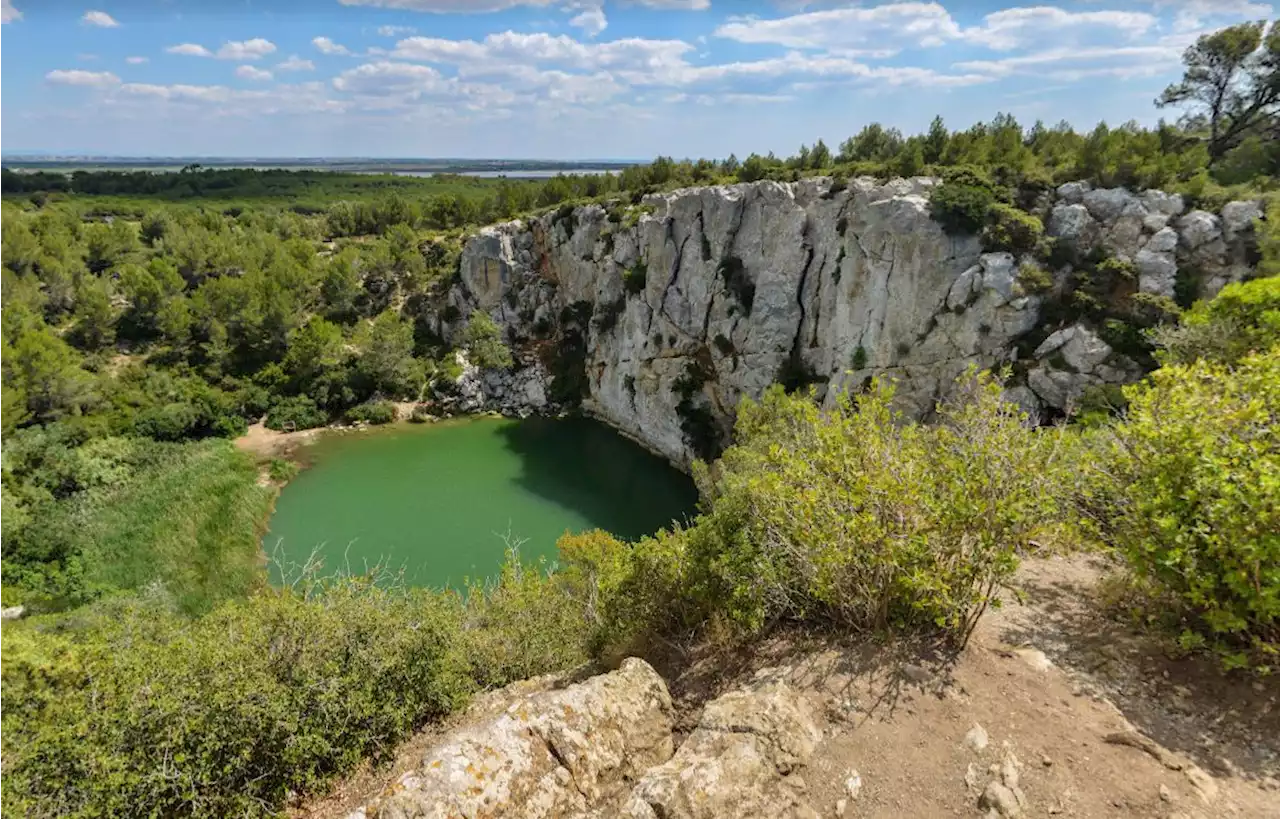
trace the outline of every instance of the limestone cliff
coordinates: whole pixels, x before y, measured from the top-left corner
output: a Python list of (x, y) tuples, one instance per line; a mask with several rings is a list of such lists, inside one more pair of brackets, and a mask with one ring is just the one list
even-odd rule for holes
[[(930, 215), (929, 194), (937, 179), (839, 182), (814, 177), (791, 184), (769, 182), (688, 189), (646, 196), (637, 207), (586, 205), (483, 229), (463, 248), (459, 278), (440, 317), (440, 333), (450, 339), (476, 309), (488, 312), (503, 329), (521, 361), (515, 372), (484, 374), (484, 403), (508, 409), (536, 409), (580, 395), (585, 410), (681, 465), (728, 434), (738, 400), (778, 381), (815, 384), (827, 402), (840, 390), (880, 374), (898, 379), (900, 404), (909, 415), (924, 417), (970, 364), (987, 367), (1014, 363), (1018, 373), (1009, 395), (1033, 413), (1068, 411), (1090, 386), (1131, 381), (1142, 368), (1116, 351), (1086, 322), (1045, 309), (1072, 273), (1069, 263), (1050, 270), (1051, 286), (1027, 287), (1020, 270), (1033, 260), (984, 251), (978, 237), (949, 235)], [(1219, 214), (1187, 210), (1181, 197), (1154, 191), (1096, 190), (1074, 182), (1043, 198), (1040, 213), (1062, 256), (1083, 259), (1100, 249), (1133, 265), (1136, 290), (1172, 297), (1182, 277), (1207, 294), (1248, 273), (1254, 220), (1262, 214), (1257, 202), (1232, 202)]]

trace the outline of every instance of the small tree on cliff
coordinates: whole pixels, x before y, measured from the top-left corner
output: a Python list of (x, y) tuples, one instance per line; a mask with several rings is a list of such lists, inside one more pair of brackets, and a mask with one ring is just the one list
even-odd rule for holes
[(1212, 164), (1250, 135), (1280, 136), (1277, 126), (1280, 122), (1280, 26), (1272, 25), (1268, 33), (1265, 20), (1233, 26), (1201, 37), (1182, 55), (1186, 70), (1181, 81), (1168, 87), (1156, 101), (1158, 107), (1187, 106), (1182, 124), (1190, 129), (1207, 132), (1207, 143)]

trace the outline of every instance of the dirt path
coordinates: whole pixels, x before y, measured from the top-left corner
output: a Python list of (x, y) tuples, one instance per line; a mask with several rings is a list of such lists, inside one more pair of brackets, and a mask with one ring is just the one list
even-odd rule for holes
[[(1026, 603), (1010, 602), (985, 616), (966, 651), (948, 657), (931, 645), (833, 641), (829, 636), (787, 635), (745, 652), (702, 648), (669, 667), (680, 669), (668, 677), (680, 728), (692, 727), (706, 701), (757, 679), (782, 679), (794, 686), (824, 720), (824, 739), (801, 774), (821, 815), (862, 817), (981, 817), (981, 793), (1011, 775), (1024, 799), (1016, 814), (1025, 817), (1151, 817), (1155, 819), (1280, 818), (1280, 681), (1226, 676), (1202, 658), (1170, 659), (1155, 641), (1102, 614), (1096, 592), (1108, 566), (1094, 556), (1029, 559), (1017, 575)], [(391, 770), (365, 771), (336, 790), (335, 796), (293, 814), (310, 819), (341, 818), (408, 768), (441, 736), (439, 728), (407, 743)], [(498, 691), (450, 724), (463, 724), (484, 718), (511, 698)]]
[(237, 447), (256, 456), (265, 458), (286, 456), (296, 448), (313, 441), (325, 430), (321, 429), (313, 429), (290, 432), (281, 432), (266, 428), (262, 421), (249, 426), (246, 433), (233, 441)]

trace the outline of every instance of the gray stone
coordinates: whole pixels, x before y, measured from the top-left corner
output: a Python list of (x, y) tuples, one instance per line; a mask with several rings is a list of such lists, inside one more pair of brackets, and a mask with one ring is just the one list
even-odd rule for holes
[(1111, 189), (1098, 189), (1085, 193), (1082, 200), (1090, 215), (1095, 219), (1104, 223), (1111, 222), (1119, 218), (1130, 204), (1136, 202), (1135, 197), (1122, 187)]
[(980, 753), (985, 750), (989, 743), (989, 738), (985, 729), (979, 724), (975, 723), (966, 734), (963, 740), (964, 746), (975, 753)]
[(1052, 209), (1046, 229), (1048, 235), (1055, 238), (1063, 245), (1081, 254), (1085, 254), (1095, 246), (1100, 237), (1101, 229), (1086, 207), (1080, 204), (1066, 205), (1058, 204)]
[(627, 784), (650, 768), (668, 761), (673, 753), (672, 704), (663, 680), (643, 660), (627, 659), (618, 670), (557, 691), (533, 695), (517, 702), (493, 722), (455, 733), (446, 743), (426, 752), (421, 767), (402, 776), (390, 795), (364, 808), (379, 819), (443, 819), (454, 816), (521, 817), (554, 817), (582, 811), (590, 805), (625, 795)]
[(1091, 190), (1091, 186), (1089, 182), (1085, 181), (1071, 182), (1059, 186), (1056, 191), (1058, 199), (1069, 204), (1078, 204), (1082, 202), (1084, 195)]
[(802, 696), (782, 682), (772, 682), (724, 695), (706, 706), (698, 725), (671, 760), (648, 771), (637, 783), (619, 814), (634, 819), (714, 819), (731, 816), (789, 819), (816, 819), (820, 815), (808, 802), (806, 785), (796, 772), (808, 762), (822, 735)]
[(1169, 217), (1173, 217), (1182, 213), (1185, 207), (1183, 197), (1179, 194), (1170, 194), (1157, 190), (1148, 190), (1143, 192), (1141, 199), (1147, 210), (1153, 214), (1159, 214)]
[(1253, 230), (1255, 220), (1263, 218), (1263, 212), (1258, 202), (1254, 201), (1235, 201), (1224, 206), (1222, 210), (1222, 224), (1229, 241), (1239, 235)]
[(1214, 242), (1222, 238), (1222, 231), (1220, 220), (1210, 213), (1200, 210), (1196, 210), (1187, 214), (1178, 220), (1178, 231), (1182, 245), (1188, 249), (1195, 250)]

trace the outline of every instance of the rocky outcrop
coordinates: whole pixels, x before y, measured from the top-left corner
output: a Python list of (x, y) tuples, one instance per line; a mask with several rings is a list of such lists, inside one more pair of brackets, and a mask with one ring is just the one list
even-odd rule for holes
[[(1024, 286), (1022, 271), (1033, 260), (984, 251), (977, 237), (949, 235), (930, 215), (929, 194), (937, 180), (925, 178), (840, 183), (817, 177), (790, 184), (770, 182), (688, 189), (647, 196), (637, 205), (567, 207), (535, 219), (487, 227), (467, 243), (438, 330), (450, 339), (476, 309), (486, 311), (503, 328), (521, 363), (513, 372), (482, 377), (485, 405), (507, 411), (541, 411), (579, 395), (585, 410), (682, 466), (726, 436), (742, 396), (757, 396), (771, 383), (813, 384), (825, 401), (875, 375), (897, 380), (899, 405), (909, 416), (926, 417), (966, 368), (1014, 364), (1019, 375), (1010, 395), (1035, 414), (1068, 411), (1089, 386), (1126, 381), (1141, 373), (1086, 326), (1044, 326), (1043, 309), (1070, 273), (1069, 265), (1049, 272), (1050, 288)], [(1154, 191), (1098, 190), (1076, 182), (1059, 188), (1044, 207), (1046, 227), (1064, 257), (1087, 258), (1101, 251), (1133, 264), (1139, 291), (1173, 296), (1180, 276), (1192, 276), (1208, 293), (1246, 274), (1256, 202), (1231, 203), (1218, 215), (1187, 209), (1181, 197)], [(1060, 365), (1080, 352), (1088, 366)]]
[(815, 819), (820, 815), (808, 804), (806, 785), (800, 774), (824, 735), (805, 698), (784, 681), (762, 681), (720, 697), (705, 706), (698, 724), (675, 752), (671, 699), (661, 678), (642, 660), (631, 658), (618, 670), (560, 690), (520, 697), (497, 719), (452, 734), (448, 741), (427, 751), (419, 768), (402, 775), (387, 793), (351, 814), (348, 819), (425, 819), (464, 816), (476, 819), (531, 819), (545, 817), (663, 819), (698, 819), (730, 816)]
[(726, 694), (706, 706), (698, 725), (673, 758), (645, 774), (617, 815), (637, 819), (714, 819), (721, 817), (772, 817), (776, 819), (817, 819), (820, 814), (808, 803), (806, 783), (799, 774), (824, 736), (803, 698), (786, 683), (775, 682)]
[(665, 762), (673, 756), (672, 703), (664, 682), (646, 662), (629, 658), (620, 669), (556, 691), (532, 695), (515, 702), (498, 720), (454, 734), (448, 742), (427, 751), (419, 768), (401, 777), (388, 794), (352, 814), (350, 819), (427, 819), (453, 817), (563, 817), (583, 812), (596, 805), (620, 799), (646, 770)]

